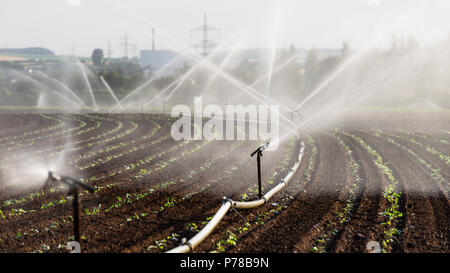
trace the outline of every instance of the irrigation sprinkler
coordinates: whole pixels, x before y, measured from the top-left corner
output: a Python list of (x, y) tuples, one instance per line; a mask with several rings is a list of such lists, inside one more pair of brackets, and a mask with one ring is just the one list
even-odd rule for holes
[(262, 199), (262, 192), (261, 173), (261, 157), (263, 156), (262, 152), (269, 147), (269, 143), (267, 143), (261, 146), (251, 154), (251, 157), (253, 157), (256, 153), (257, 157), (257, 162), (258, 180), (258, 198), (261, 199)]
[(167, 100), (163, 100), (162, 102), (163, 106), (163, 114), (166, 114), (166, 105), (168, 101)]
[(79, 194), (79, 190), (85, 190), (91, 193), (95, 191), (94, 187), (93, 187), (75, 179), (67, 176), (60, 176), (55, 174), (51, 171), (49, 171), (47, 180), (45, 184), (44, 183), (44, 188), (50, 186), (50, 184), (63, 184), (69, 187), (68, 195), (73, 195), (73, 203), (72, 201), (73, 209), (73, 223), (75, 241), (81, 245), (80, 234), (80, 211)]
[(302, 116), (300, 113), (300, 110), (292, 110), (294, 111), (290, 111), (290, 116), (291, 122), (295, 122), (294, 123), (298, 120), (302, 120), (303, 117)]

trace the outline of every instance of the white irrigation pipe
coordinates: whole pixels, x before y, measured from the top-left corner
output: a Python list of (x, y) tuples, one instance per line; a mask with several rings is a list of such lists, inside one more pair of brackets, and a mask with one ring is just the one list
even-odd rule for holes
[(284, 188), (291, 179), (299, 167), (301, 160), (303, 156), (305, 147), (304, 142), (301, 142), (301, 147), (299, 153), (298, 158), (296, 162), (282, 182), (275, 187), (267, 193), (261, 199), (249, 202), (237, 202), (230, 199), (226, 197), (223, 198), (223, 202), (220, 208), (213, 217), (203, 229), (196, 235), (184, 244), (168, 251), (165, 253), (187, 253), (192, 251), (203, 241), (211, 234), (223, 218), (231, 208), (245, 209), (249, 209), (259, 207), (267, 203), (273, 196)]

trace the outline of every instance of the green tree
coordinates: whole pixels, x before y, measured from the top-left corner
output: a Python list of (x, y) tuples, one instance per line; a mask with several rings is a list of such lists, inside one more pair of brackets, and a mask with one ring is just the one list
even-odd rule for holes
[(93, 65), (99, 66), (101, 65), (104, 57), (104, 54), (102, 49), (94, 49), (94, 50), (91, 57), (92, 61), (95, 64)]
[(341, 53), (343, 61), (344, 60), (349, 56), (349, 45), (345, 40), (342, 44)]

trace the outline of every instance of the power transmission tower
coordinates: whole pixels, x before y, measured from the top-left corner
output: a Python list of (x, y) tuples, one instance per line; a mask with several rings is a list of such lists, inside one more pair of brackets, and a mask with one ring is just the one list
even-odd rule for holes
[(110, 41), (108, 41), (108, 45), (107, 56), (108, 59), (111, 59), (112, 55), (112, 42)]
[(191, 37), (193, 32), (202, 32), (202, 40), (200, 45), (197, 45), (197, 47), (201, 46), (202, 50), (202, 55), (206, 57), (209, 53), (209, 48), (216, 46), (211, 42), (209, 40), (209, 35), (207, 35), (211, 32), (216, 32), (220, 38), (220, 29), (215, 27), (209, 26), (207, 20), (207, 14), (205, 11), (204, 16), (204, 22), (203, 26), (195, 28), (191, 30)]
[(124, 57), (127, 58), (128, 58), (129, 41), (130, 41), (129, 37), (128, 36), (126, 32), (125, 35), (122, 39), (121, 47), (122, 46), (124, 50)]

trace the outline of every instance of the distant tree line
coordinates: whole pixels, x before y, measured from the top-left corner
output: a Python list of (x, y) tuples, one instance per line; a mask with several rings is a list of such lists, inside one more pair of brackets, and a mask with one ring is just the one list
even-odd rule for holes
[(14, 48), (0, 49), (0, 54), (14, 54), (33, 55), (54, 55), (56, 54), (52, 51), (48, 49), (39, 47), (32, 47), (30, 48)]
[(117, 92), (123, 95), (132, 90), (138, 87), (145, 79), (144, 74), (139, 64), (139, 63), (124, 59), (119, 62), (110, 62), (104, 58), (104, 53), (102, 49), (94, 49), (92, 53), (91, 57), (94, 67), (94, 69), (98, 76), (102, 76), (107, 82), (110, 86), (113, 89)]

